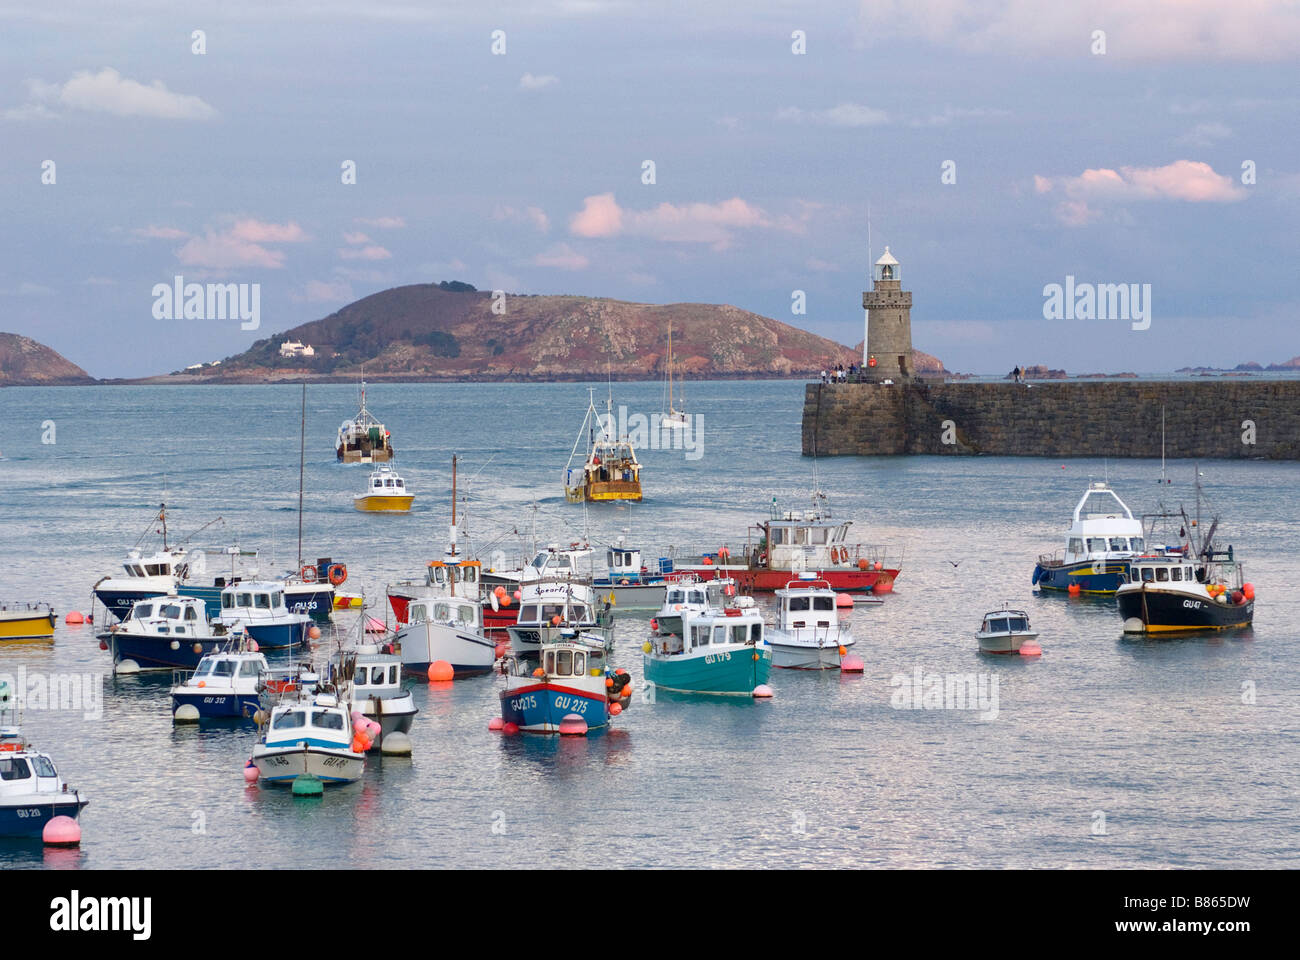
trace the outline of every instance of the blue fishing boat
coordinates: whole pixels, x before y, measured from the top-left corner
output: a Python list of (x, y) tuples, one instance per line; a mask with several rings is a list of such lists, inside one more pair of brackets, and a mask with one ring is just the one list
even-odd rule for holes
[(630, 675), (609, 670), (604, 645), (583, 640), (575, 630), (567, 630), (556, 637), (548, 637), (541, 642), (538, 659), (515, 657), (507, 658), (505, 670), (506, 686), (499, 693), (502, 721), (517, 725), (521, 731), (536, 733), (564, 733), (567, 721), (581, 720), (582, 732), (604, 728), (612, 716), (620, 713), (629, 701), (631, 690)]
[(252, 720), (260, 705), (264, 682), (272, 675), (265, 657), (259, 652), (242, 649), (234, 648), (204, 655), (191, 675), (176, 678), (171, 693), (173, 720), (177, 722), (195, 722), (205, 719), (241, 719)]
[(688, 615), (682, 633), (652, 638), (643, 645), (644, 679), (658, 688), (687, 693), (751, 696), (767, 681), (772, 664), (772, 651), (766, 640), (761, 616), (755, 606), (708, 607), (704, 612)]
[(194, 597), (168, 596), (141, 600), (134, 604), (129, 615), (121, 622), (113, 624), (98, 638), (108, 645), (118, 672), (126, 673), (138, 670), (195, 670), (206, 653), (217, 653), (226, 648), (235, 631), (231, 626), (207, 619), (205, 602)]
[(1075, 508), (1063, 553), (1039, 556), (1031, 582), (1043, 590), (1110, 595), (1129, 577), (1131, 559), (1143, 555), (1145, 548), (1143, 525), (1105, 482), (1092, 482)]
[(79, 792), (70, 788), (59, 775), (51, 757), (28, 744), (20, 732), (17, 715), (16, 692), (9, 681), (0, 680), (0, 837), (42, 838), (46, 824), (56, 816), (65, 816), (76, 820), (88, 802)]
[(276, 581), (251, 581), (229, 585), (221, 591), (221, 608), (217, 620), (229, 629), (241, 627), (246, 635), (255, 641), (260, 649), (274, 649), (294, 647), (305, 642), (313, 622), (312, 618), (304, 614), (290, 612), (285, 603), (283, 583)]

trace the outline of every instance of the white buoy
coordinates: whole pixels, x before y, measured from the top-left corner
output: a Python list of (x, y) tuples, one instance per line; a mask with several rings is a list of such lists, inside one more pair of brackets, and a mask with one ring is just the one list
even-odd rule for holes
[(1123, 628), (1124, 632), (1133, 633), (1139, 633), (1144, 632), (1144, 625), (1142, 620), (1137, 617), (1129, 617), (1124, 622)]
[(754, 688), (751, 695), (755, 698), (771, 698), (774, 694), (770, 686), (764, 684), (760, 684)]
[(122, 675), (137, 674), (140, 670), (138, 663), (133, 660), (125, 659), (117, 663), (113, 669), (116, 674)]
[(173, 715), (174, 723), (197, 723), (200, 718), (200, 713), (197, 707), (192, 704), (185, 703), (178, 706)]
[(398, 731), (383, 735), (381, 750), (382, 755), (409, 756), (412, 752), (412, 745), (409, 735)]

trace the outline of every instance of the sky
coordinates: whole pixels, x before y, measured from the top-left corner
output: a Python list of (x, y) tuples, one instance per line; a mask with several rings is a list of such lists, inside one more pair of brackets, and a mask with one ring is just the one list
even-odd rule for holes
[[(456, 279), (512, 293), (569, 293), (637, 301), (730, 303), (851, 345), (861, 341), (870, 262), (889, 246), (913, 295), (913, 343), (957, 372), (994, 373), (1037, 362), (1072, 372), (1165, 372), (1181, 366), (1281, 361), (1300, 354), (1296, 258), (1300, 196), (1300, 4), (1286, 0), (1101, 0), (1073, 3), (996, 0), (788, 3), (641, 3), (576, 0), (482, 3), (395, 0), (187, 3), (159, 0), (0, 2), (0, 327), (45, 342), (98, 377), (145, 377), (241, 352), (253, 343), (391, 286)], [(260, 329), (234, 319), (158, 317), (154, 286), (184, 282), (258, 284)], [(1149, 320), (1044, 316), (1047, 287), (1074, 284), (1135, 284), (1149, 296)]]

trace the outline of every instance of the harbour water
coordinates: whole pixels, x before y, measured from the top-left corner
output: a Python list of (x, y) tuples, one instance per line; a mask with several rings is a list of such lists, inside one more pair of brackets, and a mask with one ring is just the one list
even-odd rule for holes
[[(51, 601), (60, 615), (54, 642), (0, 643), (0, 671), (36, 677), (103, 677), (103, 711), (27, 708), (24, 730), (91, 799), (76, 851), (0, 839), (0, 868), (565, 866), (1255, 867), (1300, 865), (1300, 696), (1295, 579), (1300, 463), (1202, 462), (1203, 483), (1258, 594), (1254, 629), (1243, 634), (1155, 640), (1125, 638), (1112, 601), (1033, 595), (1029, 580), (1038, 554), (1060, 549), (1071, 511), (1089, 480), (1107, 478), (1136, 514), (1192, 498), (1193, 464), (1170, 462), (1171, 486), (1158, 487), (1159, 461), (912, 457), (823, 459), (814, 470), (835, 515), (854, 521), (854, 539), (906, 546), (902, 577), (883, 605), (853, 613), (864, 676), (774, 673), (772, 701), (636, 697), (609, 733), (582, 739), (504, 737), (488, 731), (501, 678), (489, 675), (436, 690), (415, 679), (414, 756), (370, 761), (363, 780), (310, 801), (244, 783), (240, 771), (255, 742), (251, 727), (173, 728), (164, 676), (114, 678), (90, 628), (63, 625), (67, 610), (88, 610), (92, 586), (148, 528), (159, 502), (168, 503), (169, 531), (178, 538), (221, 515), (194, 544), (259, 547), (265, 571), (297, 563), (299, 386), (101, 387), (0, 390), (0, 597)], [(646, 499), (641, 505), (566, 505), (560, 481), (588, 396), (583, 385), (371, 385), (368, 404), (392, 432), (398, 466), (417, 496), (410, 515), (365, 515), (352, 509), (368, 468), (336, 464), (332, 447), (338, 422), (355, 411), (354, 387), (309, 387), (304, 558), (341, 558), (381, 618), (384, 583), (417, 575), (445, 546), (452, 453), (459, 454), (474, 540), (516, 554), (535, 526), (541, 542), (625, 538), (653, 558), (663, 550), (735, 548), (776, 497), (782, 509), (806, 509), (815, 465), (800, 455), (801, 382), (689, 383), (686, 402), (698, 422), (698, 458), (681, 450), (640, 450)], [(1026, 608), (1041, 637), (1042, 660), (980, 657), (973, 634), (983, 613), (1007, 598)], [(921, 675), (974, 674), (998, 694), (992, 711), (899, 708), (900, 681)], [(648, 615), (619, 615), (613, 661), (639, 679)], [(646, 415), (660, 411), (660, 384), (614, 384), (615, 404)]]

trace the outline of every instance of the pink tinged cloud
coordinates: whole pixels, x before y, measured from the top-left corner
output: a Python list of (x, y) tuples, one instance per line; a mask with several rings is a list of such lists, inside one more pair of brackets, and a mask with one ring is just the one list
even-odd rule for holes
[(623, 227), (623, 214), (612, 193), (585, 197), (583, 208), (570, 219), (570, 231), (577, 236), (590, 238), (611, 237), (621, 232)]
[(1247, 192), (1229, 176), (1216, 173), (1210, 165), (1198, 161), (1180, 160), (1161, 167), (1122, 167), (1117, 170), (1106, 168), (1088, 169), (1076, 177), (1049, 178), (1034, 176), (1035, 190), (1042, 195), (1059, 187), (1066, 196), (1076, 200), (1170, 200), (1199, 203), (1206, 202), (1235, 202), (1246, 198)]
[(209, 230), (202, 236), (192, 236), (177, 252), (178, 259), (183, 265), (221, 270), (250, 266), (277, 269), (284, 266), (284, 252), (268, 249), (267, 244), (303, 242), (309, 238), (296, 223), (277, 224), (245, 217), (237, 220), (229, 227), (219, 231)]
[(390, 259), (392, 256), (391, 252), (382, 246), (372, 244), (359, 248), (345, 248), (338, 251), (339, 259), (373, 261)]
[(574, 250), (567, 244), (561, 243), (534, 257), (533, 262), (536, 266), (549, 267), (567, 270), (581, 270), (589, 267), (590, 261), (588, 257)]
[(347, 244), (354, 245), (366, 244), (370, 242), (369, 236), (361, 232), (344, 232), (343, 238)]
[(190, 234), (177, 228), (152, 225), (132, 231), (140, 236), (155, 239), (176, 240), (188, 238)]
[(730, 244), (734, 230), (773, 226), (772, 222), (762, 210), (737, 197), (716, 203), (696, 203), (677, 205), (665, 202), (645, 211), (625, 210), (618, 205), (611, 193), (586, 198), (582, 209), (570, 219), (570, 230), (574, 235), (591, 238), (605, 238), (625, 234), (670, 242), (711, 244), (716, 249), (724, 249)]

